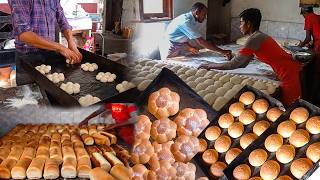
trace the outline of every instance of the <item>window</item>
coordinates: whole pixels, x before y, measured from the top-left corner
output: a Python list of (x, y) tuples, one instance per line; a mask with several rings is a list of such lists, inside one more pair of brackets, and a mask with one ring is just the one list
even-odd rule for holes
[(152, 20), (167, 19), (171, 19), (172, 17), (172, 0), (140, 0), (140, 14), (141, 20)]

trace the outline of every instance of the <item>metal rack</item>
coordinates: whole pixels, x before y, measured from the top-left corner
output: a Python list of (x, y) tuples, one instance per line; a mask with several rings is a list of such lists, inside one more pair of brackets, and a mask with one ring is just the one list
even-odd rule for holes
[[(11, 34), (10, 30), (8, 33), (8, 28), (5, 27), (9, 27), (7, 26), (11, 24), (11, 16), (8, 14), (0, 11), (0, 42), (1, 42), (8, 39), (11, 35)], [(0, 50), (0, 67), (3, 67), (15, 64), (15, 50)]]

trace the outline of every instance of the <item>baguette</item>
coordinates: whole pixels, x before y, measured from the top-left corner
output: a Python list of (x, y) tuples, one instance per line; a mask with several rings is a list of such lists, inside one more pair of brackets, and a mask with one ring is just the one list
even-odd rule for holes
[(9, 179), (11, 176), (11, 170), (15, 165), (17, 162), (16, 160), (12, 159), (5, 159), (5, 161), (4, 159), (0, 165), (0, 179)]
[(27, 169), (29, 166), (32, 160), (33, 159), (28, 158), (24, 158), (22, 157), (12, 169), (11, 171), (11, 175), (13, 179), (25, 179), (26, 177), (26, 173)]
[(101, 168), (107, 171), (108, 172), (109, 172), (111, 168), (111, 164), (99, 153), (96, 152), (92, 154), (95, 159), (99, 162)]
[(31, 160), (35, 157), (36, 152), (34, 148), (29, 147), (25, 147), (20, 159), (27, 158)]
[(117, 137), (114, 135), (110, 133), (102, 131), (103, 132), (98, 132), (101, 134), (108, 137), (110, 140), (110, 144), (116, 144), (117, 142)]
[(89, 173), (92, 167), (91, 163), (90, 158), (84, 157), (79, 159), (78, 158), (77, 167), (78, 177), (83, 178), (89, 178)]
[(99, 167), (92, 169), (89, 174), (90, 180), (114, 180), (116, 179), (103, 169)]
[(48, 159), (47, 160), (45, 164), (43, 177), (46, 179), (55, 179), (59, 177), (60, 175), (59, 169), (59, 165), (57, 161), (54, 159), (50, 159), (52, 158)]
[(77, 169), (76, 171), (77, 161), (75, 159), (71, 158), (68, 158), (64, 160), (61, 170), (61, 176), (64, 178), (75, 178), (77, 175)]
[(82, 134), (81, 137), (85, 145), (93, 145), (94, 143), (94, 139), (90, 136), (87, 134)]
[(93, 137), (96, 144), (101, 145), (106, 145), (110, 146), (110, 142), (109, 138), (103, 135), (96, 133), (91, 136)]
[(44, 165), (45, 165), (45, 159), (36, 157), (36, 158), (33, 159), (27, 170), (27, 175), (28, 179), (38, 179), (42, 178)]
[(110, 171), (110, 174), (118, 180), (130, 180), (131, 175), (129, 169), (124, 166), (120, 164), (116, 164), (118, 165), (113, 166)]

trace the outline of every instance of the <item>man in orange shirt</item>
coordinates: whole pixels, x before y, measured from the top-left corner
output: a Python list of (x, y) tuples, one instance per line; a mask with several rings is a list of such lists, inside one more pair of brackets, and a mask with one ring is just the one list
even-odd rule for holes
[(273, 69), (281, 83), (281, 87), (282, 93), (281, 100), (284, 105), (288, 106), (301, 96), (300, 72), (302, 67), (297, 61), (293, 60), (292, 56), (284, 51), (277, 43), (274, 39), (258, 30), (259, 29), (262, 17), (260, 10), (252, 8), (244, 11), (240, 14), (240, 29), (243, 34), (250, 36), (247, 41), (243, 48), (240, 50), (238, 55), (229, 62), (225, 63), (214, 63), (206, 64), (199, 67), (201, 68), (226, 70), (246, 67), (255, 55), (260, 61), (270, 65)]
[(305, 25), (304, 29), (306, 30), (306, 35), (305, 40), (298, 45), (302, 47), (310, 44), (310, 43), (313, 38), (313, 47), (315, 55), (314, 66), (315, 79), (313, 85), (314, 85), (313, 90), (312, 96), (314, 100), (314, 103), (319, 104), (320, 104), (320, 16), (314, 13), (313, 11), (313, 7), (302, 7), (301, 9), (301, 13), (305, 19)]

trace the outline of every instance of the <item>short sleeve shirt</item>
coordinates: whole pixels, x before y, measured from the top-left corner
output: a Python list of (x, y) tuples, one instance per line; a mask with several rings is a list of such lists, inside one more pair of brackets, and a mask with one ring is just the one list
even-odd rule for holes
[(316, 40), (320, 40), (320, 16), (316, 14), (312, 13), (307, 16), (306, 15), (305, 22), (305, 27), (304, 29), (311, 32), (314, 39)]

